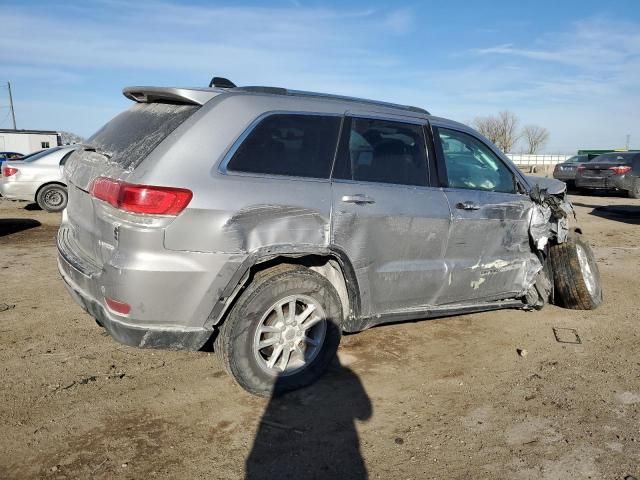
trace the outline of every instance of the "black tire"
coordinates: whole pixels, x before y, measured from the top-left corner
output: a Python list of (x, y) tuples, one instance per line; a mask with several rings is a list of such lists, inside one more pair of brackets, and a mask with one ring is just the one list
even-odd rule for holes
[[(323, 374), (335, 355), (341, 338), (342, 308), (339, 296), (332, 284), (323, 276), (305, 267), (293, 265), (280, 265), (257, 274), (232, 308), (222, 326), (214, 343), (214, 350), (226, 370), (237, 383), (248, 392), (264, 397), (298, 389), (313, 383)], [(254, 349), (255, 335), (264, 315), (280, 300), (296, 295), (309, 297), (319, 304), (324, 312), (326, 330), (315, 357), (299, 370), (285, 376), (268, 371), (260, 364)]]
[(634, 178), (631, 187), (631, 189), (627, 191), (628, 197), (636, 199), (640, 199), (640, 178)]
[[(549, 256), (553, 273), (555, 290), (554, 299), (557, 304), (569, 309), (590, 310), (594, 309), (602, 303), (603, 297), (598, 267), (590, 246), (576, 233), (571, 233), (564, 243), (551, 246)], [(583, 258), (591, 274), (592, 281), (590, 289), (585, 278), (589, 273), (583, 273), (579, 257), (579, 249), (584, 254)]]
[(64, 210), (67, 204), (68, 198), (67, 189), (63, 185), (55, 184), (50, 184), (42, 187), (38, 192), (36, 196), (36, 202), (40, 208), (49, 212), (58, 212)]

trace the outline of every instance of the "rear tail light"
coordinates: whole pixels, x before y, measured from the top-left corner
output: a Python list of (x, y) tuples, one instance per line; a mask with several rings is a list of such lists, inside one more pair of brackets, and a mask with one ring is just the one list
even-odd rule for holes
[(582, 171), (585, 170), (586, 167), (583, 165), (579, 165), (577, 168), (578, 171)]
[(105, 301), (109, 309), (118, 314), (123, 315), (129, 315), (131, 308), (129, 304), (107, 297), (105, 297)]
[(612, 171), (616, 174), (625, 174), (631, 171), (632, 167), (630, 166), (613, 166), (615, 167), (611, 167), (608, 169)]
[(2, 167), (2, 176), (8, 177), (13, 175), (17, 173), (18, 171), (18, 169), (13, 167), (7, 166), (6, 165)]
[(190, 190), (179, 188), (132, 184), (105, 177), (97, 177), (91, 185), (90, 192), (93, 197), (106, 202), (118, 209), (133, 213), (157, 215), (177, 215), (185, 209), (191, 200), (193, 195)]

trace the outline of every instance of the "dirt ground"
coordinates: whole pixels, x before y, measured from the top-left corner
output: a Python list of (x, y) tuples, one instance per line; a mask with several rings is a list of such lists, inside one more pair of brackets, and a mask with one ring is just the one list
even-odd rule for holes
[(379, 327), (343, 338), (338, 361), (317, 385), (273, 401), (248, 396), (225, 375), (211, 353), (140, 350), (117, 344), (71, 301), (57, 273), (54, 238), (60, 218), (21, 203), (0, 200), (0, 303), (0, 323), (0, 479), (47, 478), (200, 478), (213, 479), (260, 478), (485, 479), (623, 479), (630, 474), (640, 479), (640, 200), (600, 196), (574, 196), (578, 219), (598, 258), (606, 300), (596, 311), (569, 311), (549, 305), (539, 312), (503, 311)]

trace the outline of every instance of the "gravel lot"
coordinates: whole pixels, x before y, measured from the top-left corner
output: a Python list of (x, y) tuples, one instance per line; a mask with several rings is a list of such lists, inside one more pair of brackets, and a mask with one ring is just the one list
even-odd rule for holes
[(57, 273), (54, 239), (60, 215), (44, 213), (27, 204), (0, 199), (0, 311), (0, 345), (1, 385), (0, 394), (0, 479), (47, 478), (303, 478), (456, 479), (624, 479), (628, 474), (640, 478), (640, 211), (640, 201), (620, 197), (574, 196), (578, 219), (599, 260), (606, 302), (596, 311), (572, 311), (549, 306), (538, 312), (503, 311), (379, 327), (343, 339), (337, 364), (317, 385), (272, 402), (247, 395), (225, 375), (211, 353), (140, 350), (117, 344), (70, 300)]

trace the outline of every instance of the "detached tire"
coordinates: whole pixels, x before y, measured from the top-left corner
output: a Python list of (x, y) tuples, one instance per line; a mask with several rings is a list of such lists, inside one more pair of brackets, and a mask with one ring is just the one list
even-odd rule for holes
[(36, 202), (40, 208), (49, 212), (58, 212), (64, 210), (67, 204), (68, 198), (67, 189), (63, 185), (55, 184), (50, 184), (42, 187), (38, 192), (36, 196)]
[(261, 396), (276, 395), (306, 386), (314, 382), (323, 374), (336, 353), (341, 338), (342, 306), (336, 290), (325, 277), (307, 268), (293, 265), (282, 265), (258, 273), (232, 308), (214, 343), (214, 350), (226, 370), (239, 385), (250, 393)]
[(565, 243), (554, 245), (550, 248), (549, 256), (553, 272), (555, 289), (555, 299), (558, 304), (568, 309), (590, 310), (594, 309), (601, 304), (603, 298), (599, 271), (592, 251), (589, 245), (581, 239), (580, 235), (572, 232)]

